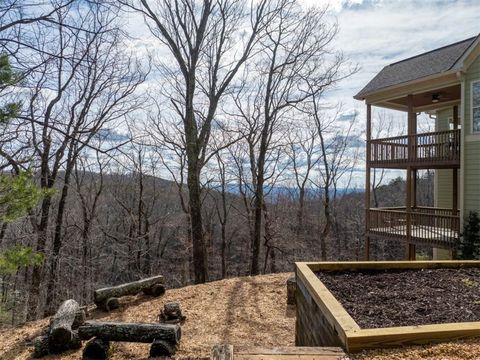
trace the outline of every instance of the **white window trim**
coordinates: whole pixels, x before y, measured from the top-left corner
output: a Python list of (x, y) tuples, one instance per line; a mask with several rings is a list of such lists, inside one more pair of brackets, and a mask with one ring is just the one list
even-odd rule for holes
[[(473, 100), (473, 90), (474, 84), (480, 84), (480, 79), (475, 79), (477, 80), (472, 80), (470, 84), (470, 112), (471, 122), (470, 120), (471, 128), (471, 134), (474, 135), (480, 135), (480, 130), (476, 131), (474, 131), (474, 122), (473, 111), (474, 107)], [(479, 105), (475, 106), (475, 108), (480, 108), (480, 103)]]

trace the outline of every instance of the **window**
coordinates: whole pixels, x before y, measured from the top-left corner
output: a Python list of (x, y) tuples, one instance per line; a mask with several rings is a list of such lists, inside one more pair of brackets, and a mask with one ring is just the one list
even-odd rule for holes
[(472, 106), (471, 105), (472, 112), (471, 110), (472, 118), (472, 132), (476, 133), (480, 133), (480, 80), (478, 81), (472, 82), (471, 89), (471, 98)]

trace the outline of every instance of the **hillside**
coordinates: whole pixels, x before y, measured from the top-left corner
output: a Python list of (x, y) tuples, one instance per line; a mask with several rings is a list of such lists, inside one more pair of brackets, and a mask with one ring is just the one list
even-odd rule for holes
[[(229, 343), (240, 346), (293, 346), (295, 333), (295, 309), (286, 305), (286, 289), (285, 282), (292, 273), (283, 273), (262, 276), (234, 278), (200, 285), (168, 290), (166, 295), (156, 299), (141, 296), (124, 298), (121, 308), (108, 314), (91, 309), (90, 317), (94, 319), (148, 322), (156, 322), (159, 311), (165, 302), (176, 301), (180, 303), (187, 318), (182, 327), (182, 340), (175, 359), (208, 359), (213, 345), (221, 343)], [(480, 347), (477, 339), (453, 343), (371, 351), (351, 357), (360, 360), (413, 359), (449, 360), (460, 359), (477, 359)], [(45, 319), (11, 329), (1, 329), (0, 334), (0, 359), (5, 360), (30, 359), (31, 350), (27, 342), (40, 333), (49, 321)], [(149, 344), (140, 344), (116, 343), (114, 349), (112, 360), (129, 359), (147, 359)], [(48, 356), (43, 359), (81, 359), (81, 350), (56, 356)]]

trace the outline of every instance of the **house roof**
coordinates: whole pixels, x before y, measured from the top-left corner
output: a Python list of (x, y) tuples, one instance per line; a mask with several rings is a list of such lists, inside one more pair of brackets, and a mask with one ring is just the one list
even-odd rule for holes
[(382, 89), (430, 76), (452, 70), (459, 66), (458, 61), (467, 51), (478, 37), (474, 37), (420, 54), (386, 66), (353, 98), (359, 99), (363, 99), (368, 95)]

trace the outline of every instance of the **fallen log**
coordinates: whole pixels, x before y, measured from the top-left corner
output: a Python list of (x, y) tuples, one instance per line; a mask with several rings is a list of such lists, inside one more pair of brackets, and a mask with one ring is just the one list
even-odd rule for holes
[(55, 315), (50, 319), (49, 340), (50, 344), (56, 346), (60, 347), (66, 345), (72, 341), (72, 327), (77, 317), (77, 313), (81, 310), (79, 305), (74, 299), (70, 299), (63, 302), (60, 306)]
[(96, 337), (111, 341), (134, 342), (152, 343), (155, 340), (164, 340), (173, 344), (177, 344), (181, 337), (181, 329), (179, 325), (161, 324), (135, 323), (113, 322), (104, 322), (86, 321), (78, 330), (80, 338), (83, 340), (87, 340)]
[(87, 342), (84, 348), (82, 355), (82, 360), (105, 360), (109, 358), (110, 354), (110, 342), (106, 340), (99, 338), (94, 338)]
[(154, 340), (150, 348), (149, 358), (153, 358), (162, 357), (167, 356), (165, 357), (170, 357), (175, 354), (176, 350), (176, 349), (175, 345), (163, 340)]
[(95, 304), (101, 304), (109, 298), (117, 298), (123, 296), (130, 295), (134, 295), (146, 289), (149, 289), (156, 285), (163, 285), (163, 276), (159, 275), (144, 279), (111, 287), (102, 288), (94, 291), (94, 300)]

